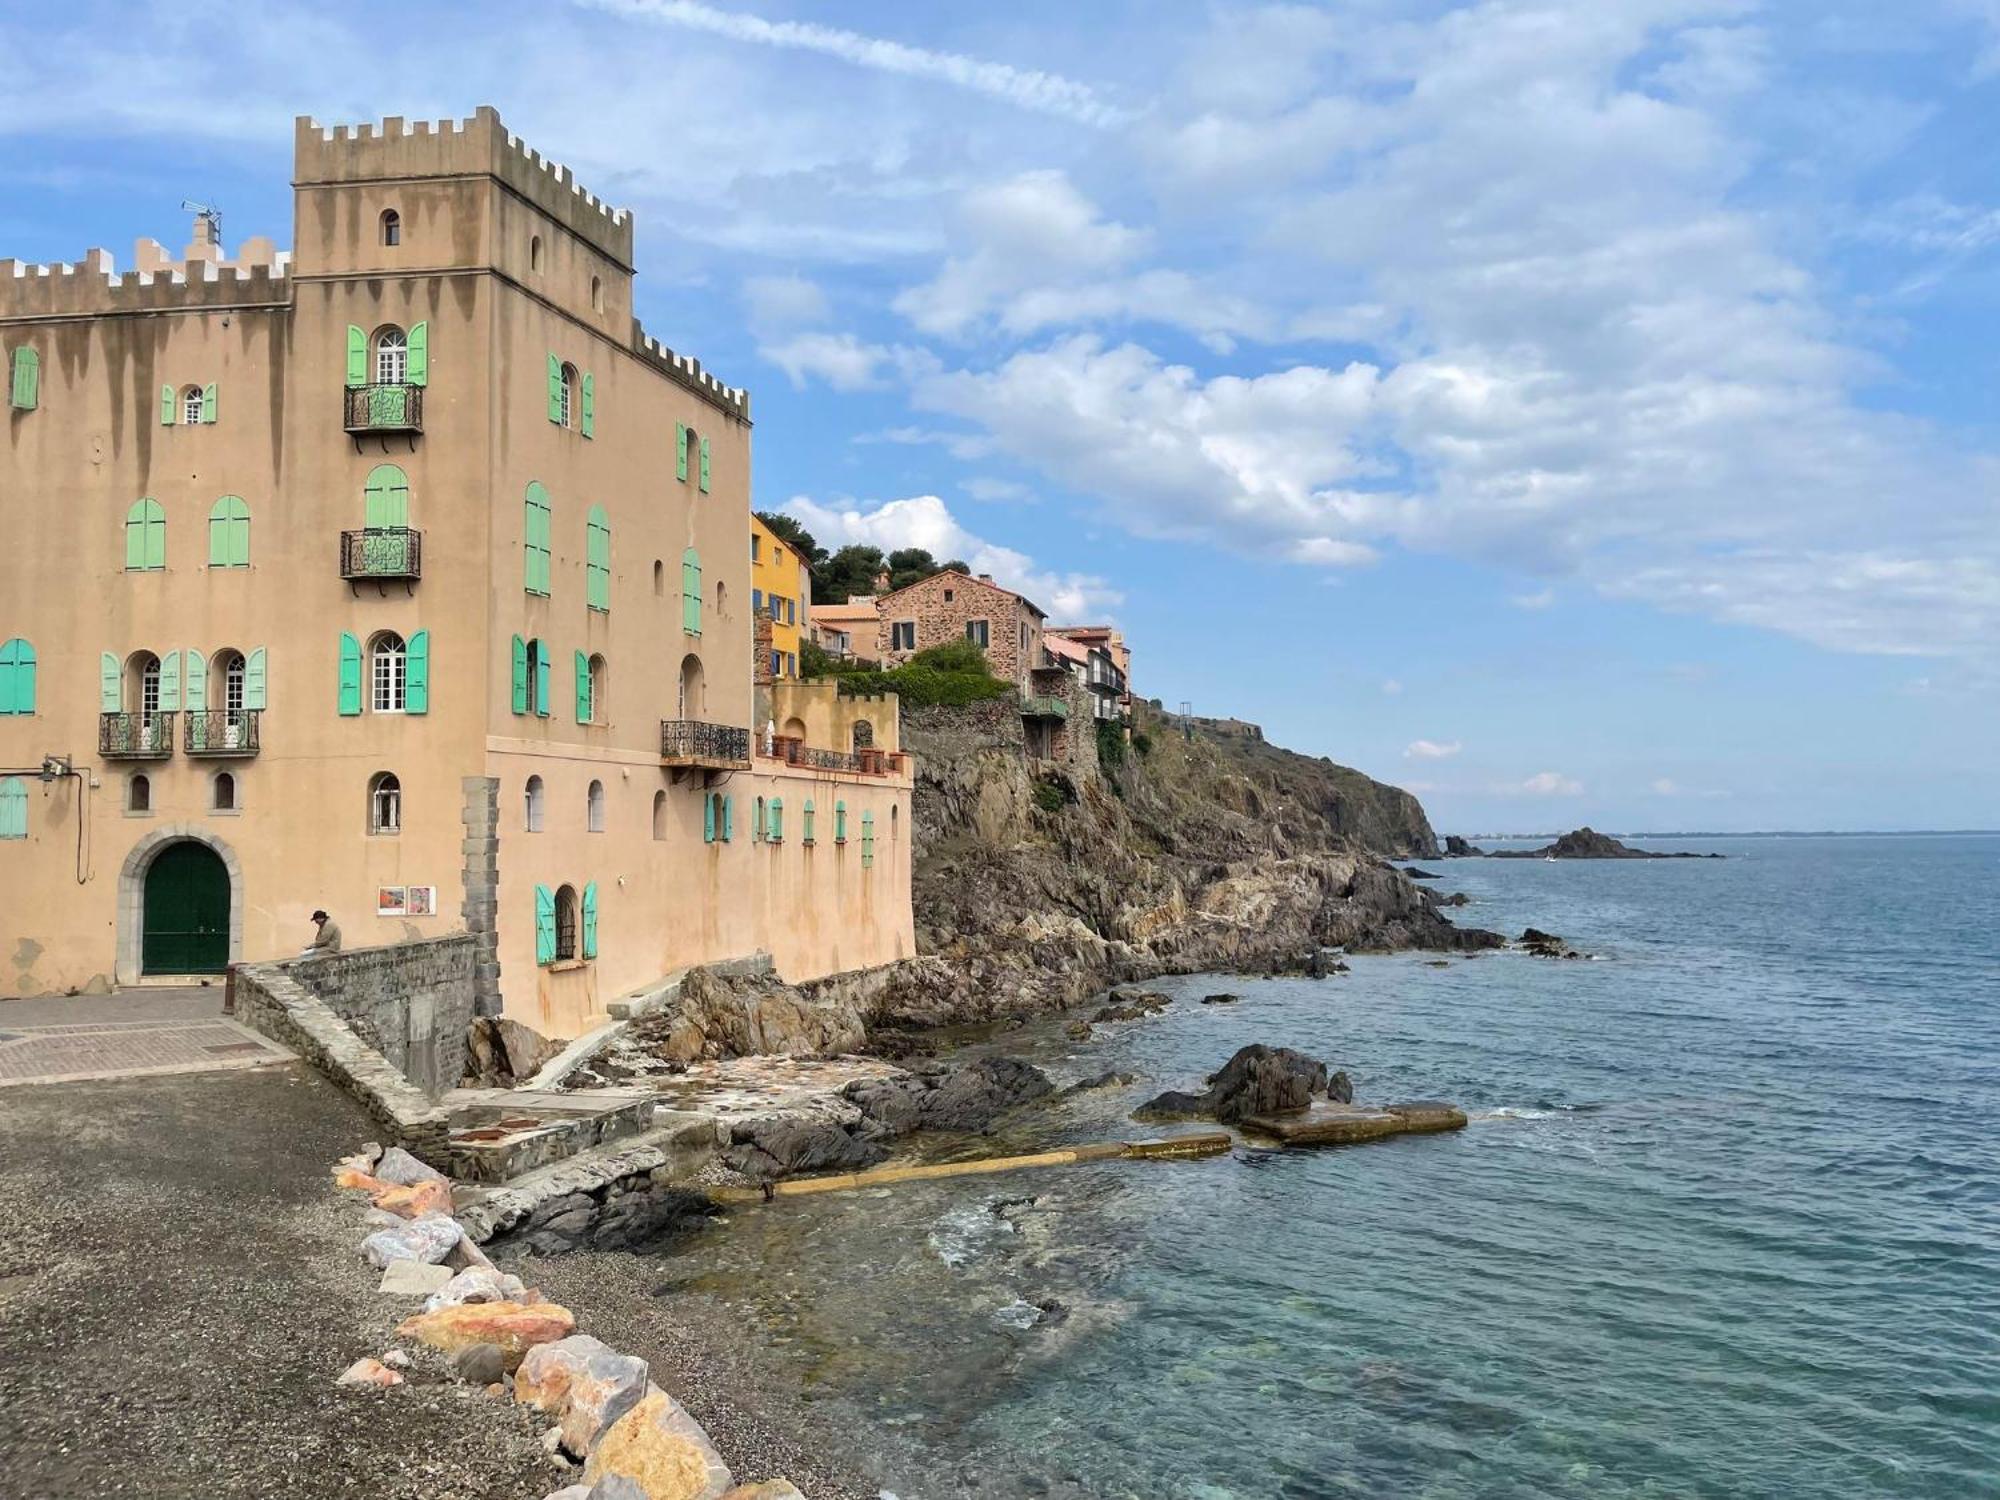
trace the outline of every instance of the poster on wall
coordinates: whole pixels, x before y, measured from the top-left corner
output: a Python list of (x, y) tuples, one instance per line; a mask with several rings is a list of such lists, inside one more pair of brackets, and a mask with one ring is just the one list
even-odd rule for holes
[(437, 909), (437, 888), (433, 886), (378, 886), (376, 901), (377, 917), (411, 917), (436, 915)]

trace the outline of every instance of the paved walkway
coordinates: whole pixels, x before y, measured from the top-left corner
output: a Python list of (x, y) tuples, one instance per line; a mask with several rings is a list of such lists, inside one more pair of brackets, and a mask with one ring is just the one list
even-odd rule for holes
[(127, 991), (109, 996), (0, 1001), (0, 1087), (249, 1068), (290, 1060), (288, 1051), (220, 1013), (223, 991), (215, 987)]

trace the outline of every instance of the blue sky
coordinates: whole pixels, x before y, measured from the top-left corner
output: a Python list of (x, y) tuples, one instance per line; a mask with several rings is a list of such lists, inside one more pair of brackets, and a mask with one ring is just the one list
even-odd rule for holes
[(469, 5), (79, 4), (0, 17), (0, 252), (39, 261), (187, 235), (181, 197), (219, 203), (227, 236), (289, 239), (291, 118), (461, 117), (481, 103), (638, 220), (639, 308), (648, 329), (755, 396), (757, 504), (804, 517), (823, 542), (913, 543), (969, 557), (1067, 620), (1114, 620), (1132, 636), (1141, 693), (1261, 721), (1274, 740), (1413, 787), (1440, 829), (2000, 827), (2000, 350), (1999, 1), (1361, 0), (1319, 6), (1025, 1), (1004, 7), (600, 0)]

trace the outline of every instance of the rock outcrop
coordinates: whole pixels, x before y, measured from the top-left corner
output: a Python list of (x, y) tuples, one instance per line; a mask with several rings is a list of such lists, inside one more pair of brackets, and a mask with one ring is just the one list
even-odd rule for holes
[(1223, 1068), (1209, 1078), (1203, 1094), (1165, 1091), (1134, 1111), (1134, 1118), (1145, 1122), (1210, 1118), (1226, 1125), (1254, 1117), (1306, 1110), (1316, 1098), (1331, 1098), (1343, 1103), (1352, 1101), (1352, 1086), (1345, 1073), (1330, 1074), (1324, 1063), (1289, 1048), (1253, 1044), (1240, 1049)]
[(1650, 851), (1631, 847), (1614, 838), (1585, 827), (1560, 835), (1553, 843), (1530, 850), (1506, 850), (1484, 851), (1485, 857), (1529, 859), (1664, 859), (1723, 858), (1722, 854), (1691, 851)]

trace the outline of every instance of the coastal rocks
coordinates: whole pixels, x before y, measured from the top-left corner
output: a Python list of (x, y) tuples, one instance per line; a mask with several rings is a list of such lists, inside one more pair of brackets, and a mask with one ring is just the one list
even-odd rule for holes
[(1560, 937), (1536, 928), (1530, 927), (1523, 931), (1519, 940), (1522, 947), (1532, 956), (1544, 958), (1569, 959), (1583, 959), (1586, 955), (1571, 947)]
[(452, 1268), (408, 1259), (398, 1259), (390, 1262), (384, 1269), (378, 1292), (387, 1295), (410, 1296), (429, 1296), (451, 1281), (454, 1275)]
[(862, 1017), (853, 1004), (839, 999), (817, 1001), (772, 976), (731, 974), (704, 968), (690, 971), (683, 979), (674, 1011), (635, 1023), (635, 1031), (658, 1042), (648, 1050), (672, 1062), (760, 1055), (813, 1056), (857, 1051), (866, 1037)]
[(466, 1086), (508, 1088), (531, 1078), (562, 1051), (564, 1043), (544, 1036), (516, 1020), (506, 1017), (477, 1017), (467, 1029)]
[(862, 1111), (862, 1132), (876, 1141), (923, 1129), (976, 1133), (984, 1132), (1006, 1113), (1055, 1093), (1055, 1085), (1041, 1070), (1016, 1059), (984, 1058), (967, 1063), (931, 1065), (896, 1077), (855, 1081), (846, 1086), (842, 1093)]
[(733, 1486), (733, 1478), (700, 1426), (669, 1396), (656, 1386), (603, 1433), (591, 1451), (584, 1473), (585, 1483), (595, 1485), (615, 1476), (634, 1482), (648, 1500), (717, 1500)]
[(888, 1155), (887, 1149), (836, 1120), (803, 1115), (787, 1114), (751, 1117), (730, 1122), (731, 1140), (721, 1153), (728, 1166), (756, 1180), (767, 1181), (809, 1171), (849, 1171), (880, 1164)]
[(528, 1350), (514, 1376), (515, 1400), (557, 1417), (562, 1448), (579, 1457), (587, 1456), (603, 1433), (643, 1399), (648, 1389), (648, 1368), (644, 1359), (617, 1353), (590, 1335), (575, 1335)]
[(424, 1312), (434, 1312), (444, 1307), (465, 1304), (525, 1300), (526, 1287), (520, 1278), (490, 1266), (476, 1265), (465, 1268), (453, 1275), (428, 1296), (423, 1308)]
[(1661, 859), (1722, 858), (1721, 854), (1690, 851), (1659, 852), (1633, 848), (1611, 837), (1585, 827), (1560, 835), (1553, 843), (1531, 850), (1504, 850), (1487, 852), (1486, 857), (1516, 859)]
[(1074, 1083), (1060, 1090), (1060, 1096), (1064, 1097), (1105, 1088), (1128, 1086), (1136, 1081), (1137, 1075), (1129, 1072), (1107, 1071), (1091, 1078)]
[(720, 1210), (705, 1194), (670, 1184), (661, 1172), (551, 1197), (536, 1205), (509, 1237), (509, 1242), (536, 1255), (556, 1255), (584, 1249), (604, 1251), (656, 1245), (696, 1229)]
[(806, 1500), (801, 1492), (787, 1480), (779, 1479), (755, 1484), (736, 1487), (722, 1496), (720, 1500)]
[(374, 1166), (372, 1175), (382, 1182), (405, 1187), (427, 1184), (450, 1185), (445, 1174), (421, 1161), (399, 1146), (392, 1146), (380, 1154)]
[(507, 1357), (505, 1351), (497, 1344), (483, 1342), (469, 1345), (458, 1350), (449, 1357), (454, 1374), (465, 1383), (481, 1389), (505, 1380), (507, 1372)]
[(1161, 992), (1149, 990), (1113, 990), (1106, 996), (1106, 1002), (1090, 1019), (1095, 1023), (1123, 1022), (1141, 1019), (1164, 1012), (1171, 1006), (1171, 999)]
[(1233, 993), (1216, 993), (1203, 996), (1200, 1003), (1207, 1005), (1227, 1005), (1239, 1003), (1241, 999), (1240, 995)]
[(1430, 897), (1432, 905), (1440, 907), (1462, 907), (1471, 904), (1471, 899), (1465, 892), (1456, 892), (1442, 896), (1426, 892)]
[(407, 1318), (396, 1330), (398, 1336), (412, 1338), (448, 1354), (481, 1342), (500, 1347), (510, 1367), (517, 1366), (530, 1348), (566, 1337), (574, 1332), (574, 1319), (569, 1310), (553, 1303), (500, 1303), (459, 1304)]
[(1483, 855), (1484, 851), (1461, 836), (1449, 834), (1444, 841), (1444, 853), (1446, 857), (1474, 857)]
[(1402, 872), (1413, 880), (1434, 880), (1440, 878), (1435, 872), (1425, 871), (1415, 866), (1402, 866)]
[(399, 1186), (386, 1186), (372, 1197), (374, 1207), (401, 1218), (413, 1220), (428, 1214), (450, 1215), (454, 1207), (449, 1181), (440, 1179)]
[(394, 1261), (405, 1260), (434, 1264), (443, 1260), (460, 1241), (462, 1232), (456, 1220), (440, 1214), (428, 1214), (412, 1220), (398, 1228), (385, 1228), (372, 1233), (363, 1242), (362, 1251), (372, 1264), (385, 1268)]
[(354, 1362), (334, 1382), (342, 1386), (363, 1386), (390, 1387), (403, 1384), (404, 1376), (373, 1358), (365, 1357)]
[(1325, 1097), (1330, 1080), (1326, 1064), (1288, 1048), (1253, 1044), (1240, 1049), (1223, 1068), (1207, 1080), (1208, 1088), (1202, 1095), (1168, 1090), (1134, 1111), (1133, 1119), (1148, 1122), (1200, 1118), (1231, 1124), (1256, 1115), (1278, 1114), (1306, 1109), (1315, 1097)]

